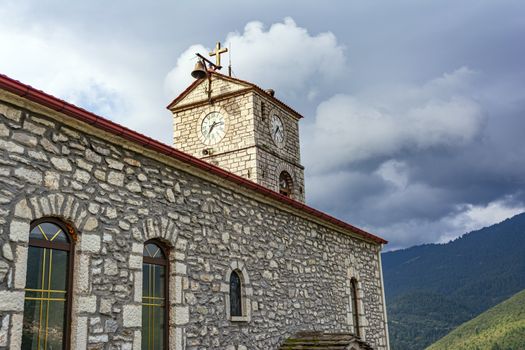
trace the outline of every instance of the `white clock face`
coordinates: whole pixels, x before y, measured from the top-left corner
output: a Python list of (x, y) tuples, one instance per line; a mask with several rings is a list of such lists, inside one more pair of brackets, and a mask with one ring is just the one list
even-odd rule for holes
[(201, 131), (203, 138), (204, 143), (208, 145), (216, 144), (224, 137), (225, 133), (225, 118), (218, 112), (214, 111), (206, 115), (202, 122), (201, 127)]
[(277, 146), (281, 147), (284, 145), (285, 137), (284, 128), (282, 120), (276, 114), (272, 114), (272, 115), (270, 119), (270, 128), (271, 136), (274, 142), (275, 142)]

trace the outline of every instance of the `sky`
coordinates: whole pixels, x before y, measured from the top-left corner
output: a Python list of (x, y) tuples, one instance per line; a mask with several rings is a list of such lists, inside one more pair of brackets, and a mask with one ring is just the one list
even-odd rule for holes
[(164, 107), (193, 81), (190, 75), (197, 51), (205, 55), (219, 41), (230, 50), (234, 76), (275, 90), (277, 96), (305, 116), (300, 122), (302, 162), (305, 168), (307, 204), (387, 239), (390, 250), (431, 242), (444, 243), (467, 232), (501, 221), (525, 210), (525, 8), (521, 1), (502, 0), (294, 1), (117, 1), (20, 1), (0, 0), (0, 72), (171, 145), (172, 141), (171, 113)]

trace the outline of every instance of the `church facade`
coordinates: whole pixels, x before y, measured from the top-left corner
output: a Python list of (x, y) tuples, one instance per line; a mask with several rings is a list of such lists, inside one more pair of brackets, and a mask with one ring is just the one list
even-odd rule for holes
[(267, 92), (250, 83), (211, 72), (209, 79), (198, 80), (168, 106), (173, 113), (175, 149), (2, 75), (0, 78), (0, 349), (277, 349), (299, 332), (314, 331), (329, 334), (347, 333), (374, 349), (389, 349), (380, 255), (385, 240), (304, 205), (304, 169), (300, 163), (298, 122), (302, 116)]

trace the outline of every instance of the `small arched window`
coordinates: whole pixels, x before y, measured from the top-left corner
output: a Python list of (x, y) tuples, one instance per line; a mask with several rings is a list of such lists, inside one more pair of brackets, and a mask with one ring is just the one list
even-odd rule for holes
[(288, 197), (292, 197), (291, 196), (293, 192), (293, 183), (291, 175), (286, 171), (282, 171), (280, 174), (279, 179), (279, 193)]
[(353, 277), (350, 282), (351, 294), (351, 298), (352, 306), (351, 304), (352, 312), (352, 318), (353, 322), (354, 332), (357, 337), (361, 337), (360, 330), (359, 318), (358, 309), (358, 301), (357, 280)]
[(144, 246), (143, 255), (143, 287), (142, 310), (142, 350), (161, 350), (168, 349), (168, 329), (167, 325), (168, 319), (168, 281), (167, 283), (168, 269), (167, 250), (162, 244), (156, 241), (147, 241)]
[(243, 316), (242, 303), (242, 289), (240, 271), (232, 271), (230, 278), (230, 316), (233, 317)]
[(69, 326), (71, 318), (71, 293), (73, 258), (73, 241), (67, 231), (74, 233), (73, 228), (56, 219), (48, 218), (38, 220), (32, 223), (29, 236), (25, 296), (24, 314), (23, 319), (22, 349), (69, 349)]

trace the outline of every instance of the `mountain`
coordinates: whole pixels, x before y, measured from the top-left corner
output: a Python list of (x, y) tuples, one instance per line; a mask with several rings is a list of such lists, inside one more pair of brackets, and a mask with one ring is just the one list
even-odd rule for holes
[(446, 350), (450, 349), (465, 350), (479, 350), (484, 349), (497, 350), (510, 350), (525, 349), (525, 289), (519, 293), (492, 308), (473, 319), (463, 324), (431, 346), (426, 350)]
[(382, 256), (390, 336), (392, 350), (416, 350), (423, 349), (448, 333), (462, 323), (467, 321), (525, 288), (525, 255), (523, 249), (525, 245), (525, 212), (495, 225), (468, 233), (457, 239), (446, 244), (429, 244), (391, 252), (386, 252)]

